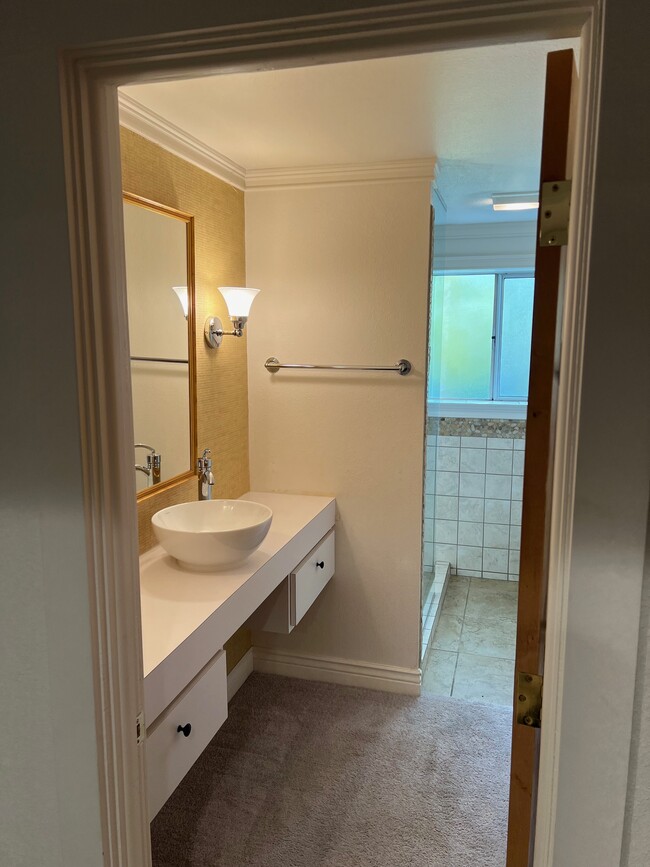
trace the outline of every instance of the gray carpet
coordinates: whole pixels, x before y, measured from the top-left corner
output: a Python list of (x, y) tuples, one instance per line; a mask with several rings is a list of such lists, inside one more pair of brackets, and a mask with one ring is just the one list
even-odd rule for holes
[(151, 825), (154, 867), (428, 867), (504, 867), (505, 853), (511, 712), (506, 708), (469, 703), (431, 695), (415, 698), (254, 673), (231, 703), (229, 718)]

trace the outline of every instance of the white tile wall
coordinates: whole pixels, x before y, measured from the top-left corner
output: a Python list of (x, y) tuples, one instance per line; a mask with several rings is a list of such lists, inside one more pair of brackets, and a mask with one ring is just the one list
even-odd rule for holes
[[(459, 498), (450, 496), (436, 496), (434, 504), (436, 518), (444, 519), (459, 520)], [(433, 511), (430, 516), (433, 517)]]
[(460, 469), (462, 472), (473, 473), (485, 473), (486, 469), (486, 454), (485, 450), (476, 448), (465, 448), (457, 450), (461, 452)]
[(511, 476), (513, 471), (513, 453), (512, 449), (506, 450), (487, 448), (487, 460), (486, 469), (487, 473)]
[(452, 496), (458, 496), (459, 488), (459, 473), (446, 471), (441, 471), (436, 474), (435, 483), (435, 491), (437, 495)]
[(485, 498), (485, 505), (484, 519), (486, 524), (497, 524), (510, 523), (511, 503), (510, 499), (499, 499)]
[(483, 547), (483, 539), (483, 524), (476, 522), (470, 522), (458, 521), (458, 544)]
[(427, 462), (425, 478), (424, 568), (431, 569), (435, 561), (448, 561), (456, 573), (477, 577), (518, 580), (525, 440), (508, 438), (436, 436), (427, 437)]
[(460, 484), (459, 491), (461, 496), (474, 497), (484, 497), (485, 493), (485, 473), (460, 472)]
[(483, 522), (484, 518), (484, 499), (476, 497), (461, 497), (458, 499), (459, 505), (459, 512), (458, 514), (459, 520)]

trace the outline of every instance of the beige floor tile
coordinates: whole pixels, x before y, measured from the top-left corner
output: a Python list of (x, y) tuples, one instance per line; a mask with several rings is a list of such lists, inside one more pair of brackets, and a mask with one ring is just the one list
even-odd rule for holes
[(495, 596), (512, 594), (517, 595), (517, 588), (512, 586), (512, 584), (506, 580), (475, 578), (471, 578), (469, 590), (470, 594), (476, 596), (482, 594), (492, 597)]
[(477, 579), (472, 579), (468, 594), (466, 607), (465, 616), (476, 619), (481, 618), (501, 618), (516, 620), (517, 615), (518, 587), (517, 583), (497, 580)]
[(459, 653), (452, 693), (452, 697), (473, 701), (510, 706), (513, 700), (514, 668), (514, 662), (502, 659), (491, 658), (464, 653)]
[(439, 650), (456, 651), (458, 650), (463, 620), (462, 617), (446, 613), (444, 606), (434, 634), (432, 640), (432, 647)]
[(458, 651), (482, 656), (499, 658), (514, 661), (515, 657), (516, 627), (516, 620), (502, 617), (472, 617), (468, 612), (464, 618)]
[(443, 614), (448, 614), (463, 617), (465, 610), (469, 588), (470, 579), (451, 575), (443, 603)]
[(435, 649), (430, 651), (429, 658), (422, 675), (422, 692), (438, 695), (450, 696), (453, 682), (457, 659), (457, 653)]

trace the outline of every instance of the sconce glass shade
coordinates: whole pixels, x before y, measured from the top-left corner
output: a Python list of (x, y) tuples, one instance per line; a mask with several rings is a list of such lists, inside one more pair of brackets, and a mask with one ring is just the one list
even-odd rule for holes
[(177, 296), (182, 308), (184, 316), (187, 320), (188, 316), (188, 286), (175, 286), (171, 287)]
[(260, 290), (252, 288), (240, 287), (218, 287), (225, 300), (228, 310), (231, 319), (244, 320), (248, 317), (252, 303)]

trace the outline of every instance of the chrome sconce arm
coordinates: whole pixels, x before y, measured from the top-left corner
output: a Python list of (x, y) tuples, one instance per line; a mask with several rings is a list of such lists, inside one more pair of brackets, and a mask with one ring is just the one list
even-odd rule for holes
[(206, 343), (213, 349), (219, 348), (224, 336), (242, 337), (248, 318), (250, 308), (259, 290), (246, 287), (218, 287), (228, 307), (229, 316), (233, 326), (232, 331), (224, 331), (222, 322), (217, 316), (210, 317), (205, 321), (204, 332)]
[(245, 325), (248, 317), (230, 317), (234, 327), (232, 331), (224, 331), (222, 321), (217, 317), (209, 317), (205, 323), (204, 330), (205, 340), (210, 347), (216, 349), (220, 347), (223, 337), (227, 336), (242, 337)]

